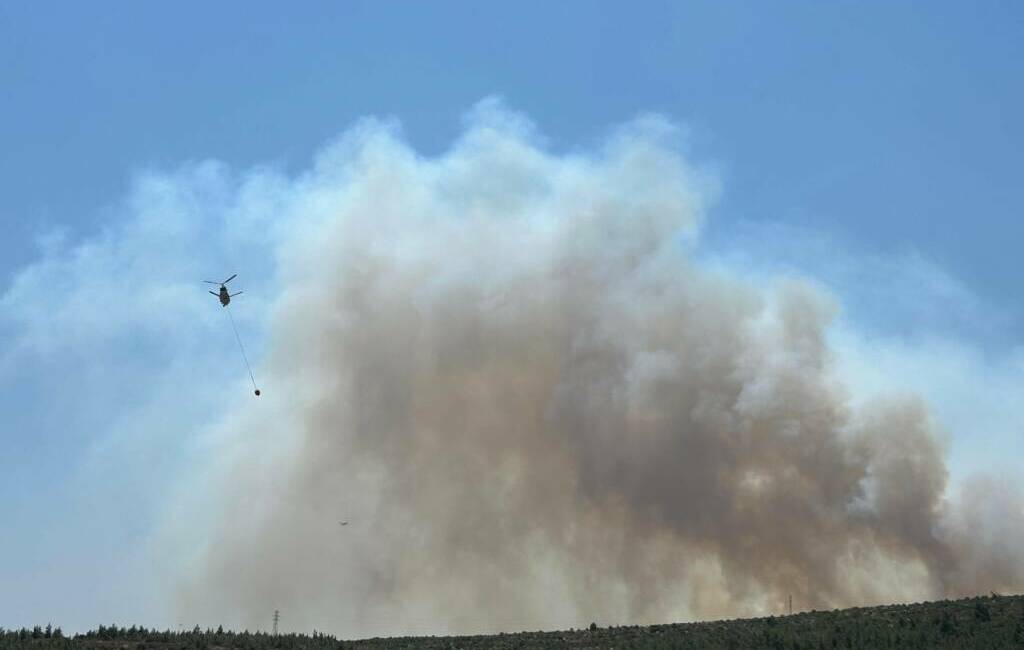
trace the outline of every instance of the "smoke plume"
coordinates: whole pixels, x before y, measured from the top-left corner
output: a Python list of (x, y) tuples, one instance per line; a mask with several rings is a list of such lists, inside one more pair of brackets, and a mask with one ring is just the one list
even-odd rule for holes
[(221, 422), (221, 447), (207, 492), (213, 515), (203, 543), (185, 570), (179, 596), (183, 620), (265, 629), (274, 609), (281, 609), (283, 627), (358, 635), (516, 630), (780, 613), (789, 594), (802, 610), (1020, 588), (1024, 557), (1008, 542), (1024, 532), (1020, 503), (1013, 486), (980, 479), (959, 492), (948, 487), (941, 438), (924, 402), (910, 393), (853, 401), (826, 338), (837, 307), (825, 290), (802, 278), (754, 279), (701, 265), (693, 254), (716, 183), (680, 153), (680, 135), (669, 122), (649, 116), (624, 126), (591, 151), (562, 154), (550, 152), (526, 120), (486, 101), (470, 115), (464, 134), (449, 151), (433, 159), (416, 155), (389, 124), (369, 121), (356, 126), (320, 157), (314, 169), (288, 186), (282, 219), (290, 226), (276, 253), (279, 295), (272, 309), (266, 355), (258, 369), (265, 395)]

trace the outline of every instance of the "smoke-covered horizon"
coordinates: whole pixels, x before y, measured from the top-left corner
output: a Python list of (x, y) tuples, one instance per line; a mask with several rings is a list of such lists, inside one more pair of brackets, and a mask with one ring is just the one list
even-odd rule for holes
[(561, 154), (546, 150), (526, 119), (485, 101), (468, 118), (465, 132), (448, 153), (430, 159), (416, 154), (389, 124), (366, 120), (320, 156), (313, 171), (287, 185), (269, 184), (270, 202), (282, 208), (275, 254), (278, 295), (271, 303), (264, 362), (255, 368), (264, 396), (230, 410), (215, 430), (215, 458), (193, 499), (209, 508), (199, 526), (172, 509), (160, 547), (185, 555), (182, 539), (193, 539), (190, 559), (177, 567), (179, 619), (250, 628), (265, 627), (269, 612), (280, 608), (295, 629), (321, 628), (347, 636), (416, 632), (473, 632), (742, 616), (781, 611), (788, 595), (801, 610), (1019, 589), (1024, 558), (1009, 541), (1024, 530), (1018, 486), (982, 478), (951, 491), (939, 428), (925, 401), (908, 391), (864, 399), (841, 371), (827, 337), (839, 305), (812, 277), (752, 278), (702, 264), (692, 253), (717, 190), (713, 177), (685, 159), (676, 127), (656, 116), (623, 125), (594, 150)]

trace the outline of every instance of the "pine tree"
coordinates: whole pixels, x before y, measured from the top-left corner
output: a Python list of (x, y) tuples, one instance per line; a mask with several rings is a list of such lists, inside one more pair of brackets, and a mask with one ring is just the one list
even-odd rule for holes
[(980, 600), (978, 600), (975, 605), (974, 615), (976, 620), (982, 622), (987, 622), (991, 620), (991, 615), (987, 606)]

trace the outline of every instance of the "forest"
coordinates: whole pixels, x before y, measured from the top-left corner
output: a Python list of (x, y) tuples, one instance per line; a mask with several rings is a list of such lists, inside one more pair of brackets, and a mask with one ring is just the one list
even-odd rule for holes
[(808, 612), (752, 619), (642, 626), (599, 626), (596, 622), (579, 630), (523, 632), (492, 635), (437, 637), (399, 637), (346, 640), (314, 630), (307, 634), (227, 631), (195, 628), (187, 631), (151, 630), (137, 626), (102, 625), (83, 634), (67, 635), (51, 624), (13, 630), (0, 629), (0, 649), (11, 648), (41, 650), (64, 648), (107, 650), (197, 650), (236, 649), (244, 650), (318, 648), (412, 649), (493, 648), (684, 648), (728, 649), (759, 648), (786, 650), (846, 648), (1024, 648), (1024, 596), (989, 596), (932, 602)]

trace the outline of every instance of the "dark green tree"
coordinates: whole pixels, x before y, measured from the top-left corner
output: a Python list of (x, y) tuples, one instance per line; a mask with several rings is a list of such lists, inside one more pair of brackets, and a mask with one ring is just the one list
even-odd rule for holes
[(987, 622), (991, 620), (991, 615), (989, 609), (985, 603), (980, 600), (975, 603), (974, 614), (975, 620), (982, 622)]

